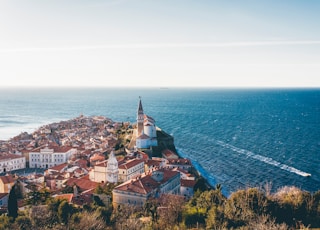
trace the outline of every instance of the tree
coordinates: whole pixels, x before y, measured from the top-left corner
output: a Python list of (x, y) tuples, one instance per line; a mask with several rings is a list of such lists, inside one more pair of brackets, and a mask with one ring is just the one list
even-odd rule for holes
[(17, 197), (15, 191), (15, 184), (11, 189), (9, 194), (8, 203), (8, 216), (13, 218), (14, 220), (18, 215), (18, 206)]
[(207, 213), (207, 211), (213, 206), (211, 205), (222, 205), (225, 201), (226, 199), (222, 194), (220, 189), (215, 189), (217, 190), (212, 190), (206, 191), (200, 194), (200, 195), (196, 200), (196, 206), (200, 209), (205, 209)]
[(50, 217), (51, 223), (51, 225), (55, 225), (55, 224), (59, 223), (58, 212), (58, 211), (60, 204), (65, 200), (52, 198), (47, 201), (48, 209), (48, 210), (50, 213), (51, 219)]
[(20, 216), (16, 218), (15, 223), (15, 225), (19, 228), (17, 229), (24, 230), (29, 230), (33, 229), (31, 221), (29, 217), (25, 216)]
[(192, 227), (205, 224), (205, 221), (206, 211), (203, 209), (200, 210), (193, 206), (191, 206), (187, 205), (184, 210), (183, 215), (183, 220), (184, 224), (188, 227)]
[(0, 215), (0, 230), (5, 230), (9, 228), (9, 220), (8, 216), (2, 215)]
[(31, 206), (30, 209), (29, 213), (32, 224), (37, 228), (35, 229), (40, 229), (51, 228), (56, 225), (55, 224), (53, 220), (52, 222), (53, 219), (51, 211), (49, 210), (48, 209), (46, 205), (39, 205), (35, 206)]
[(104, 223), (110, 224), (110, 220), (112, 213), (112, 208), (110, 207), (98, 207), (96, 211), (95, 211), (98, 215), (100, 217), (106, 222)]
[(211, 209), (207, 212), (206, 225), (207, 228), (210, 229), (224, 229), (227, 227), (227, 223), (223, 215), (223, 210), (222, 206), (220, 206), (212, 205)]
[(14, 188), (15, 186), (15, 191), (17, 198), (18, 199), (22, 199), (24, 196), (23, 190), (23, 186), (21, 182), (18, 180), (17, 180), (15, 185)]
[(69, 225), (71, 228), (69, 229), (77, 229), (96, 230), (102, 230), (106, 229), (106, 225), (104, 221), (99, 214), (100, 213), (94, 212), (89, 212), (85, 211), (83, 212), (74, 214), (71, 219)]
[(39, 190), (38, 189), (36, 185), (32, 184), (31, 187), (31, 192), (30, 192), (27, 194), (26, 203), (30, 205), (36, 205), (43, 204), (48, 200), (50, 196), (50, 192), (44, 187)]
[(269, 202), (266, 196), (261, 191), (256, 188), (251, 188), (244, 190), (239, 190), (231, 194), (225, 205), (224, 213), (227, 219), (229, 220), (232, 227), (237, 227), (242, 226), (246, 224), (261, 215), (267, 212), (268, 202)]
[(102, 194), (103, 193), (103, 189), (100, 184), (96, 187), (95, 192), (97, 194)]
[(184, 204), (185, 204), (184, 198), (185, 197), (176, 195), (170, 194), (163, 194), (160, 198), (160, 205), (157, 209), (157, 212), (159, 216), (159, 223), (161, 228), (165, 229), (173, 226), (179, 224), (177, 223), (181, 222), (182, 216), (182, 209)]
[(277, 192), (274, 196), (275, 200), (277, 203), (277, 208), (274, 212), (275, 216), (277, 216), (277, 222), (284, 222), (289, 225), (292, 226), (300, 225), (301, 223), (304, 224), (316, 223), (314, 218), (311, 217), (316, 213), (313, 210), (314, 203), (315, 197), (310, 194), (310, 193), (303, 191), (296, 187), (292, 186), (291, 187), (285, 186), (277, 191)]
[(118, 205), (118, 207), (114, 209), (111, 218), (111, 223), (113, 223), (115, 229), (141, 229), (139, 219), (135, 215), (139, 214), (142, 209), (141, 207), (137, 207), (132, 205)]
[(61, 202), (58, 208), (58, 217), (60, 221), (60, 222), (65, 224), (68, 223), (68, 220), (71, 215), (72, 211), (72, 208), (67, 201), (66, 202), (65, 200)]
[(269, 230), (286, 230), (290, 228), (284, 223), (280, 224), (278, 224), (276, 223), (274, 219), (270, 218), (270, 216), (266, 215), (263, 215), (259, 216), (248, 224), (246, 227), (249, 229)]
[(157, 219), (157, 207), (159, 206), (158, 202), (159, 203), (157, 199), (153, 198), (149, 198), (151, 199), (148, 199), (144, 205), (144, 209), (146, 214), (149, 215), (151, 215), (152, 221), (153, 222), (155, 222)]

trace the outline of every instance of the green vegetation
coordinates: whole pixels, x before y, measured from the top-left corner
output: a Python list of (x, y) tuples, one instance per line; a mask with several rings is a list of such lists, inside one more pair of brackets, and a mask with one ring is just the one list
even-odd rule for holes
[[(54, 199), (47, 195), (45, 190), (36, 195), (34, 191), (27, 195), (26, 200), (36, 197), (40, 202), (29, 201), (29, 207), (23, 212), (19, 211), (14, 219), (8, 215), (0, 215), (0, 229), (100, 229), (180, 229), (239, 229), (243, 230), (250, 229), (293, 229), (320, 228), (320, 191), (313, 193), (306, 192), (294, 187), (285, 187), (273, 194), (257, 188), (250, 188), (236, 191), (226, 198), (221, 191), (221, 185), (217, 185), (215, 189), (198, 190), (190, 200), (186, 201), (183, 197), (174, 195), (166, 195), (158, 199), (149, 200), (143, 207), (137, 207), (121, 205), (115, 208), (101, 201), (97, 195), (93, 203), (80, 207), (70, 204), (65, 200)], [(113, 187), (111, 184), (95, 189), (98, 194), (109, 196)]]

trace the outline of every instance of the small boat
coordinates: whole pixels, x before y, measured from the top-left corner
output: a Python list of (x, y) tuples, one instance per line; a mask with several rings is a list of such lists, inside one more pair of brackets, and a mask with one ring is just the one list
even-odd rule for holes
[(311, 177), (311, 174), (309, 173), (303, 173), (303, 175), (301, 176), (307, 177)]

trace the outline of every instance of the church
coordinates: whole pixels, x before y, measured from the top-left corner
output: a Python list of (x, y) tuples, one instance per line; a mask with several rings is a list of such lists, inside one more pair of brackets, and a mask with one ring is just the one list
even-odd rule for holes
[(153, 118), (145, 114), (144, 113), (140, 96), (139, 101), (137, 115), (137, 119), (136, 140), (136, 148), (141, 149), (147, 149), (153, 146), (157, 146), (158, 145), (156, 128), (155, 121)]

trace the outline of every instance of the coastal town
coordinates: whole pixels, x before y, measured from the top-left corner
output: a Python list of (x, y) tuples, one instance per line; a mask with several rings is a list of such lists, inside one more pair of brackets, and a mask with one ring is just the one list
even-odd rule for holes
[(174, 144), (174, 138), (156, 125), (155, 119), (145, 113), (140, 98), (138, 102), (136, 123), (116, 122), (102, 116), (87, 117), (83, 115), (70, 120), (45, 125), (30, 134), (25, 132), (6, 141), (0, 141), (0, 230), (68, 229), (83, 229), (94, 230), (117, 229), (232, 229), (306, 229), (305, 226), (320, 226), (320, 192), (310, 193), (293, 186), (286, 186), (272, 194), (268, 183), (264, 188), (249, 188), (237, 190), (227, 197), (222, 193), (222, 184), (216, 184), (212, 188), (194, 167), (190, 159), (179, 156)]
[[(14, 186), (19, 187), (20, 195), (18, 201), (18, 210), (23, 210), (30, 206), (30, 194), (46, 189), (52, 198), (61, 199), (66, 199), (69, 203), (80, 207), (94, 202), (94, 197), (98, 196), (106, 204), (116, 207), (120, 205), (130, 205), (142, 207), (151, 199), (158, 198), (166, 194), (170, 194), (188, 200), (193, 196), (198, 177), (189, 159), (179, 157), (175, 148), (173, 137), (157, 127), (153, 118), (145, 114), (142, 105), (141, 97), (138, 104), (136, 125), (129, 122), (115, 122), (110, 119), (100, 116), (87, 117), (83, 115), (70, 120), (44, 125), (31, 134), (23, 133), (7, 141), (0, 141), (0, 209), (3, 214), (7, 212), (10, 191)], [(98, 190), (107, 186), (112, 187), (108, 194), (98, 194)]]

